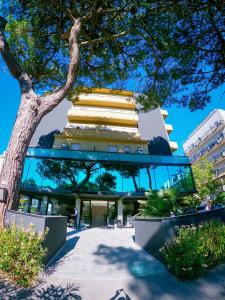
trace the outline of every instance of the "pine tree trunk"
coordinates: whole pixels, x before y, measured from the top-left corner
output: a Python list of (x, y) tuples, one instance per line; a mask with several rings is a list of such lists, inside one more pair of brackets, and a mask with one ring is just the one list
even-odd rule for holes
[(18, 204), (19, 192), (19, 186), (23, 170), (23, 167), (28, 147), (33, 134), (35, 131), (41, 119), (41, 117), (38, 112), (38, 104), (37, 97), (32, 90), (31, 92), (22, 95), (20, 107), (17, 116), (11, 137), (4, 159), (2, 167), (0, 178), (0, 186), (7, 189), (7, 204), (1, 205), (0, 208), (0, 215), (4, 216), (5, 209), (16, 209)]

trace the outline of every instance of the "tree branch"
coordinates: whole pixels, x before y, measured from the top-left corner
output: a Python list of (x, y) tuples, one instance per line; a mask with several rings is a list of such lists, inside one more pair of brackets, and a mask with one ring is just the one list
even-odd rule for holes
[(21, 67), (17, 62), (11, 51), (9, 46), (4, 36), (4, 29), (0, 27), (0, 52), (2, 56), (3, 60), (4, 60), (10, 72), (15, 79), (19, 82), (22, 94), (23, 93), (27, 93), (32, 89), (33, 89), (32, 81), (28, 75)]
[(75, 78), (78, 70), (79, 58), (80, 54), (79, 51), (78, 38), (81, 28), (81, 23), (80, 19), (76, 19), (72, 27), (70, 32), (69, 43), (70, 61), (68, 70), (67, 75), (66, 83), (55, 92), (51, 93), (46, 96), (40, 97), (40, 101), (42, 102), (40, 106), (40, 114), (43, 116), (47, 114), (49, 112), (61, 102), (65, 97), (74, 83)]
[(87, 45), (99, 43), (103, 43), (108, 40), (114, 40), (126, 35), (131, 31), (124, 31), (117, 34), (111, 35), (110, 35), (95, 39), (87, 41), (84, 41), (80, 43), (81, 46), (85, 46)]
[(61, 4), (57, 1), (53, 0), (49, 0), (50, 2), (51, 3), (59, 7), (59, 9), (65, 13), (65, 15), (69, 17), (69, 19), (71, 19), (74, 23), (76, 20), (76, 19), (69, 9), (63, 5)]
[[(98, 1), (99, 0), (95, 0), (89, 12), (83, 17), (81, 19), (83, 22), (87, 20), (89, 20), (93, 17), (94, 13), (96, 10), (96, 5)], [(98, 10), (98, 12), (101, 11), (101, 6)]]

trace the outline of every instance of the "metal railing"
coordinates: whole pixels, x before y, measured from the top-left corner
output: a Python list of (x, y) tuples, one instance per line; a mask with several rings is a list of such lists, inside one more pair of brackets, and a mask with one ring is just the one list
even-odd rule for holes
[(189, 146), (187, 150), (187, 153), (190, 153), (193, 149), (197, 147), (202, 143), (214, 132), (223, 124), (224, 124), (224, 121), (222, 120), (218, 120), (220, 121), (217, 121), (213, 124), (209, 130), (205, 132), (205, 134), (197, 139), (197, 141)]

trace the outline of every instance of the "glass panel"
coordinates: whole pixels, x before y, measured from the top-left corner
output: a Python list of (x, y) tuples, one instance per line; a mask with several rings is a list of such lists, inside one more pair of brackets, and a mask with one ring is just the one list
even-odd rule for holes
[(56, 189), (60, 189), (60, 188), (64, 179), (64, 177), (62, 173), (62, 162), (61, 160), (49, 159), (44, 159), (40, 161), (39, 161), (37, 165), (37, 173), (38, 173), (43, 176), (42, 184), (42, 188), (49, 189), (49, 190)]
[(83, 222), (83, 224), (87, 224), (90, 225), (91, 221), (90, 206), (90, 201), (82, 201), (81, 216), (81, 226)]
[(152, 184), (152, 189), (154, 190), (158, 190), (165, 189), (170, 187), (170, 183), (169, 179), (168, 168), (167, 166), (153, 166), (149, 169), (151, 170)]
[(29, 211), (30, 201), (30, 197), (25, 195), (20, 195), (19, 202), (18, 211), (26, 213), (30, 212)]
[(39, 163), (43, 160), (39, 159), (31, 158), (26, 158), (24, 167), (22, 181), (22, 185), (23, 187), (28, 188), (37, 189), (37, 188), (42, 186), (43, 177), (43, 173), (39, 172), (38, 167)]
[(79, 170), (77, 178), (77, 190), (80, 191), (86, 191), (91, 192), (89, 191), (95, 192), (95, 193), (99, 191), (99, 183), (97, 179), (100, 175), (100, 165), (96, 162), (79, 162)]
[(116, 206), (115, 201), (109, 201), (108, 204), (108, 210), (107, 225), (114, 225), (114, 221), (116, 220), (117, 216), (116, 210)]
[(174, 186), (178, 186), (181, 192), (194, 192), (194, 184), (191, 169), (189, 165), (179, 165), (173, 166), (142, 164), (116, 163), (89, 161), (64, 160), (54, 159), (42, 159), (26, 158), (21, 186), (30, 189), (42, 189), (51, 191), (54, 190), (62, 192), (74, 192), (95, 193), (102, 192), (111, 194), (114, 193), (143, 193), (150, 189), (156, 190), (165, 189)]
[(177, 188), (180, 193), (185, 193), (190, 192), (194, 190), (194, 183), (193, 178), (190, 167), (186, 166), (180, 166), (174, 167), (176, 166), (170, 166), (169, 168), (170, 182), (173, 187)]
[(61, 149), (68, 149), (68, 144), (64, 143), (61, 144)]
[(59, 207), (58, 200), (56, 199), (50, 199), (50, 201), (52, 204), (52, 215), (58, 215), (59, 213)]
[(40, 214), (42, 215), (46, 215), (47, 211), (48, 198), (45, 196), (44, 196), (41, 202), (40, 210)]
[(80, 150), (80, 144), (78, 143), (72, 143), (71, 145), (71, 149), (74, 150)]
[(122, 192), (123, 188), (123, 183), (120, 168), (121, 170), (120, 165), (113, 164), (107, 163), (103, 163), (100, 172), (100, 177), (97, 179), (99, 187), (100, 190), (106, 192)]
[(132, 217), (137, 214), (137, 209), (138, 211), (139, 205), (138, 200), (123, 200), (123, 219), (124, 225), (128, 226), (129, 222), (131, 222)]
[(152, 189), (152, 175), (154, 174), (151, 174), (150, 166), (146, 165), (148, 166), (141, 167), (140, 170), (140, 192), (144, 192), (148, 190)]
[(52, 211), (53, 207), (52, 203), (48, 203), (47, 215), (52, 215)]
[(110, 145), (108, 147), (108, 151), (111, 152), (118, 152), (118, 146)]
[(32, 198), (31, 204), (30, 213), (37, 214), (39, 213), (39, 210), (40, 200), (35, 198)]
[(126, 164), (109, 164), (107, 165), (103, 165), (110, 170), (112, 175), (115, 176), (116, 182), (116, 191), (119, 192), (137, 192), (139, 191), (140, 183), (139, 171), (140, 167), (136, 165)]

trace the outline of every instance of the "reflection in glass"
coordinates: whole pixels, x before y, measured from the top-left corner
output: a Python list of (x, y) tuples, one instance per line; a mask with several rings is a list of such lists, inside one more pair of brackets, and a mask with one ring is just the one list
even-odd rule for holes
[(114, 221), (115, 221), (117, 217), (116, 210), (116, 205), (115, 201), (109, 201), (108, 204), (108, 210), (107, 221), (107, 225), (114, 225)]
[(27, 213), (29, 212), (30, 204), (30, 197), (29, 197), (25, 195), (20, 195), (18, 209), (18, 211), (22, 212)]
[(30, 213), (34, 214), (38, 214), (39, 212), (39, 207), (40, 203), (39, 199), (33, 198), (32, 199), (31, 204)]
[(82, 223), (90, 225), (91, 221), (91, 217), (90, 202), (92, 201), (82, 201), (81, 212), (81, 223), (84, 222)]
[(64, 192), (96, 193), (100, 192), (111, 193), (134, 193), (139, 194), (151, 189), (155, 190), (166, 189), (172, 187), (176, 187), (180, 193), (194, 192), (195, 188), (191, 169), (189, 165), (179, 165), (175, 166), (155, 165), (120, 163), (107, 163), (97, 162), (50, 159), (43, 159), (27, 158), (25, 163), (22, 181), (23, 188), (53, 190)]

